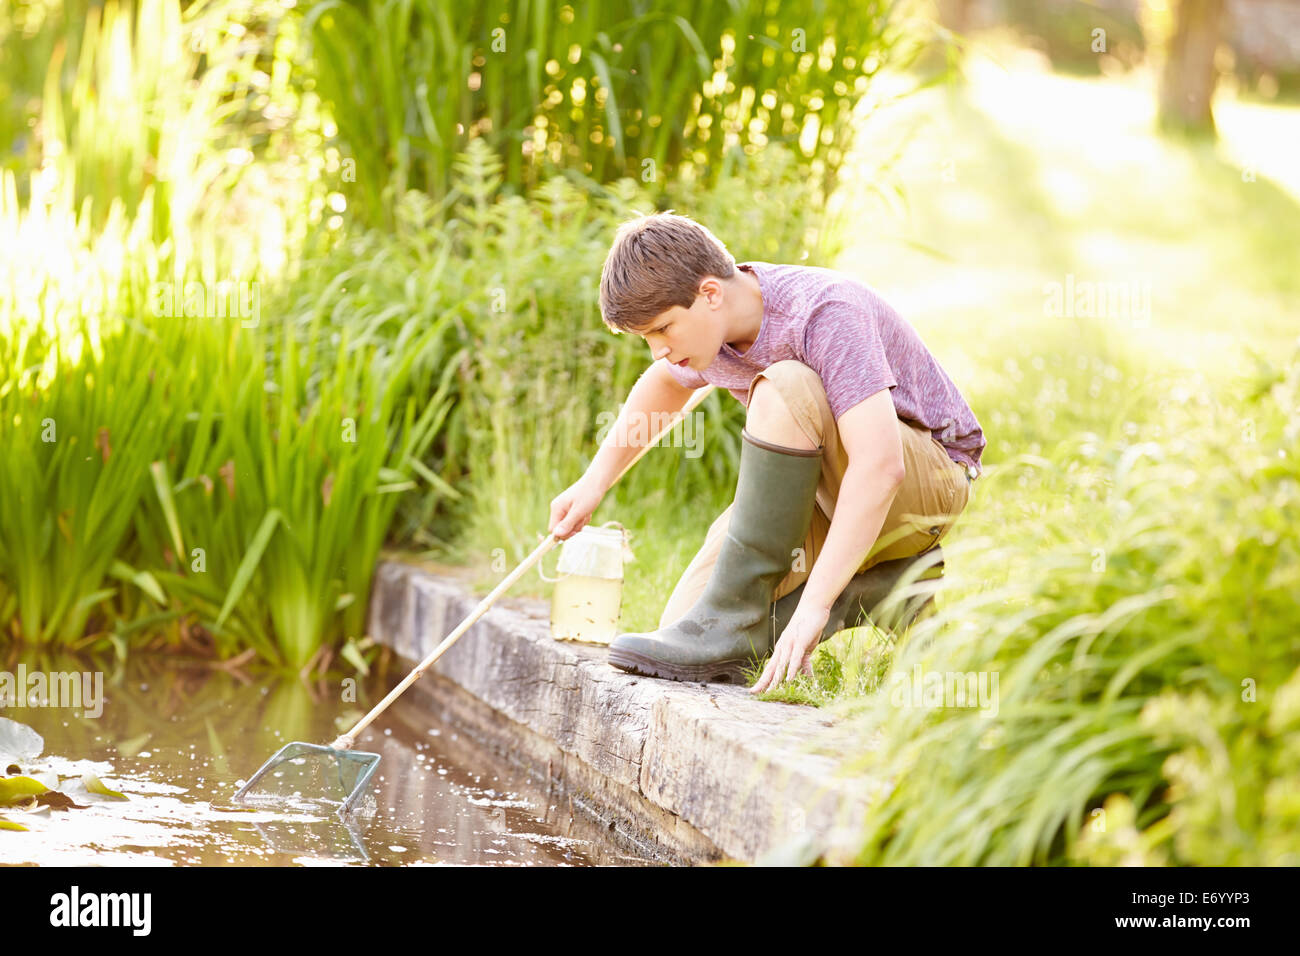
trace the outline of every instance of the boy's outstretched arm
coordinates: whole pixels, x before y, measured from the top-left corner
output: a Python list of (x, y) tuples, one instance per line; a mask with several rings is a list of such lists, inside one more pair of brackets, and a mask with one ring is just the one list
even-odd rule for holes
[(653, 438), (659, 424), (684, 407), (695, 390), (679, 384), (668, 369), (665, 360), (655, 362), (642, 374), (629, 392), (625, 404), (583, 476), (552, 501), (549, 528), (562, 541), (585, 526), (608, 489), (639, 450)]

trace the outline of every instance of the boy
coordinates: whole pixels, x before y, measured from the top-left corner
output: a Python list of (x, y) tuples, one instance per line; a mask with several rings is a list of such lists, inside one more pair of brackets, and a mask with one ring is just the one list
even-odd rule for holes
[(869, 608), (883, 595), (881, 579), (896, 579), (907, 558), (935, 549), (969, 500), (969, 483), (979, 475), (984, 436), (972, 410), (909, 325), (861, 281), (831, 269), (753, 262), (737, 264), (710, 231), (686, 217), (663, 212), (623, 223), (602, 270), (600, 296), (603, 319), (615, 332), (630, 331), (645, 338), (655, 361), (632, 388), (622, 412), (585, 474), (551, 503), (550, 529), (562, 540), (584, 527), (609, 486), (638, 449), (628, 442), (629, 425), (681, 410), (694, 389), (709, 383), (726, 388), (747, 407), (735, 501), (711, 525), (704, 544), (681, 577), (654, 633), (620, 633), (610, 645), (610, 663), (629, 672), (681, 680), (742, 682), (743, 668), (772, 653), (751, 694), (811, 669), (812, 651), (844, 622), (848, 606)]

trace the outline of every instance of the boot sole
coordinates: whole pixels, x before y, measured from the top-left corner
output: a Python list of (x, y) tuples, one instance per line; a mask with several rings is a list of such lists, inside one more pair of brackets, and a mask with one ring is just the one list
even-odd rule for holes
[(724, 683), (746, 686), (747, 682), (744, 667), (753, 665), (750, 660), (734, 659), (698, 665), (676, 665), (650, 658), (631, 651), (611, 647), (609, 654), (609, 663), (625, 671), (640, 675), (689, 682), (712, 683)]

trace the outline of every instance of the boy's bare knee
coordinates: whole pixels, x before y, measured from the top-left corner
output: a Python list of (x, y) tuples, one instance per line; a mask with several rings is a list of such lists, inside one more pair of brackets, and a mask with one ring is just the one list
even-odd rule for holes
[(774, 381), (768, 379), (766, 370), (764, 376), (757, 379), (751, 389), (750, 399), (746, 417), (746, 430), (757, 438), (788, 446), (809, 449), (817, 448), (817, 442), (803, 430), (781, 394), (782, 390)]
[(766, 424), (781, 422), (785, 420), (793, 420), (793, 416), (776, 385), (766, 378), (759, 378), (752, 388), (746, 415), (747, 426), (752, 433), (756, 433), (755, 426), (761, 427)]

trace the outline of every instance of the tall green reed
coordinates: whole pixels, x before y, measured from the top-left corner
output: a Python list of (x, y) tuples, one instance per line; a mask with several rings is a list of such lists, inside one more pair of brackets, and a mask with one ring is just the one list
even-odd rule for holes
[[(159, 313), (152, 294), (157, 285), (201, 290), (238, 280), (258, 288), (295, 260), (322, 212), (325, 153), (313, 136), (314, 103), (292, 72), (298, 16), (279, 3), (199, 2), (182, 9), (175, 0), (109, 3), (53, 10), (33, 31), (50, 60), (30, 63), (13, 82), (27, 90), (43, 74), (42, 113), (29, 149), (36, 166), (28, 188), (10, 173), (0, 179), (0, 368), (0, 399), (9, 456), (0, 480), (6, 528), (0, 535), (0, 612), (15, 634), (36, 642), (83, 643), (109, 639), (120, 649), (177, 616), (196, 617), (214, 633), (223, 654), (251, 645), (269, 659), (300, 665), (324, 643), (362, 632), (370, 566), (408, 476), (446, 412), (446, 385), (421, 372), (419, 397), (406, 391), (416, 361), (431, 365), (438, 328), (423, 328), (378, 346), (319, 317), (308, 329), (269, 323), (250, 330), (230, 315)], [(6, 54), (17, 34), (4, 31)]]
[(12, 175), (0, 181), (0, 279), (0, 434), (10, 451), (0, 474), (0, 614), (24, 640), (72, 645), (109, 641), (122, 650), (167, 621), (188, 616), (214, 634), (221, 654), (252, 647), (272, 662), (301, 666), (325, 646), (362, 633), (371, 567), (402, 492), (407, 490), (449, 408), (450, 371), (439, 355), (452, 316), (415, 317), (385, 338), (338, 311), (337, 285), (320, 289), (311, 275), (292, 291), (307, 298), (302, 322), (280, 320), (284, 299), (261, 320), (230, 308), (189, 310), (186, 292), (193, 284), (200, 303), (213, 285), (197, 259), (180, 279), (170, 270), (172, 259), (149, 239), (148, 196), (133, 223), (116, 199), (104, 230), (93, 230), (86, 210), (74, 217), (61, 202), (22, 209)]
[(433, 364), (449, 319), (411, 329), (398, 351), (355, 340), (352, 326), (330, 324), (328, 292), (320, 296), (305, 329), (285, 320), (253, 332), (232, 321), (190, 330), (204, 344), (208, 361), (196, 368), (192, 404), (174, 459), (158, 462), (145, 536), (161, 587), (201, 613), (198, 620), (216, 636), (224, 653), (248, 645), (273, 662), (301, 668), (325, 646), (364, 635), (370, 573), (401, 493), (415, 487), (413, 465), (425, 452), (448, 412), (449, 374), (412, 390), (412, 368), (420, 359)]
[(506, 181), (528, 190), (542, 184), (550, 167), (572, 168), (602, 183), (629, 177), (661, 186), (684, 175), (710, 187), (730, 175), (735, 164), (771, 145), (785, 144), (828, 197), (851, 140), (855, 105), (881, 68), (909, 61), (919, 48), (902, 5), (884, 0), (837, 6), (805, 1), (776, 8), (758, 0), (692, 7), (670, 0), (641, 4), (556, 4), (523, 0), (501, 10), (465, 9), (442, 0), (323, 0), (310, 6), (305, 20), (316, 86), (337, 124), (337, 141), (355, 165), (355, 197), (371, 224), (391, 224), (393, 204), (411, 187), (442, 200), (452, 188), (454, 158), (473, 138), (487, 139), (504, 164)]
[(157, 360), (159, 348), (183, 359), (195, 355), (181, 334), (132, 335), (117, 329), (104, 331), (83, 316), (71, 318), (54, 340), (40, 330), (21, 329), (0, 339), (0, 443), (6, 450), (0, 483), (0, 574), (13, 590), (9, 602), (0, 607), (0, 618), (16, 614), (17, 634), (34, 643), (71, 642), (81, 637), (88, 621), (117, 589), (105, 579), (130, 531), (133, 514), (148, 489), (148, 461), (175, 436), (179, 415), (168, 399), (173, 389), (173, 364)]
[(0, 434), (7, 450), (0, 473), (0, 615), (16, 634), (36, 643), (79, 639), (88, 622), (105, 619), (105, 603), (121, 586), (138, 575), (116, 559), (129, 533), (131, 514), (147, 487), (147, 461), (175, 433), (176, 413), (165, 401), (174, 386), (171, 362), (193, 356), (183, 338), (175, 334), (134, 334), (112, 309), (132, 258), (147, 241), (126, 220), (120, 200), (110, 207), (106, 231), (95, 236), (85, 210), (74, 216), (63, 202), (22, 208), (13, 174), (0, 175)]
[[(283, 260), (283, 246), (302, 244), (308, 220), (302, 210), (322, 198), (325, 158), (320, 148), (313, 98), (292, 78), (293, 54), (297, 44), (297, 14), (270, 0), (201, 0), (182, 9), (178, 0), (107, 0), (102, 4), (74, 4), (66, 11), (52, 12), (37, 44), (50, 53), (41, 91), (39, 120), (26, 147), (33, 165), (41, 170), (27, 199), (34, 203), (59, 203), (76, 210), (88, 205), (93, 229), (103, 229), (111, 203), (120, 201), (129, 220), (149, 214), (150, 236), (169, 258), (178, 276), (186, 274), (193, 255), (211, 272), (248, 274)], [(236, 244), (212, 238), (233, 228), (242, 234)], [(258, 159), (286, 160), (290, 153), (298, 156), (295, 168), (276, 162), (253, 164)], [(22, 41), (10, 35), (5, 49)]]

